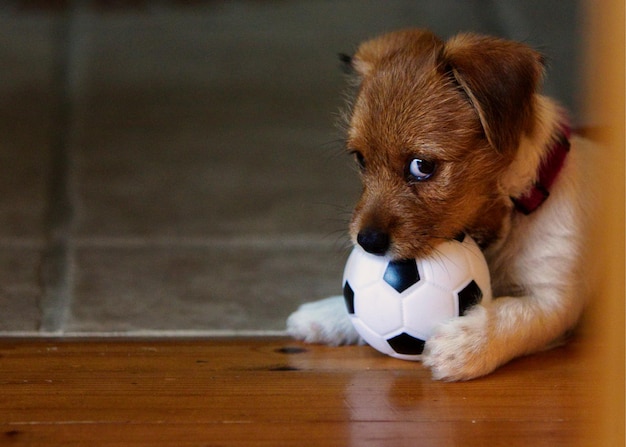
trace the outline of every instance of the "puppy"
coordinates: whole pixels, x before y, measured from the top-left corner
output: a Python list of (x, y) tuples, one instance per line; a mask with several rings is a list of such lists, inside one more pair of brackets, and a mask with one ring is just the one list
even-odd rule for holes
[[(482, 249), (490, 268), (494, 301), (476, 306), (464, 316), (439, 325), (433, 337), (427, 341), (422, 359), (436, 380), (469, 380), (489, 373), (507, 361), (552, 346), (576, 324), (584, 305), (578, 269), (583, 235), (583, 209), (578, 171), (583, 140), (571, 136), (566, 114), (554, 101), (537, 93), (543, 74), (543, 57), (524, 44), (473, 34), (460, 34), (445, 42), (426, 30), (400, 30), (363, 43), (353, 57), (346, 59), (356, 74), (358, 89), (348, 119), (347, 150), (352, 153), (361, 172), (363, 191), (350, 223), (350, 238), (371, 253), (396, 259), (426, 256), (437, 250), (437, 245), (464, 232), (474, 238)], [(304, 305), (288, 318), (287, 329), (292, 336), (310, 342), (336, 345), (361, 342), (349, 321), (342, 297), (335, 297)]]

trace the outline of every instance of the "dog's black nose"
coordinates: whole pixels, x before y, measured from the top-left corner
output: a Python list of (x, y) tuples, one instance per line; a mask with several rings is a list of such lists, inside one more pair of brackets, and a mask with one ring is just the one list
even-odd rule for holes
[(369, 253), (377, 255), (384, 255), (389, 248), (390, 243), (390, 239), (387, 233), (375, 229), (367, 228), (362, 230), (361, 230), (357, 236), (357, 242), (363, 249)]

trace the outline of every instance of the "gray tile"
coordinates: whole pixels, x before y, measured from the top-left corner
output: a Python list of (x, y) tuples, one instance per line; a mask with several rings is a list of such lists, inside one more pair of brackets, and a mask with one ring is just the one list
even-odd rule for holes
[(235, 33), (221, 25), (216, 15), (114, 17), (86, 15), (79, 17), (75, 38), (82, 43), (75, 48), (77, 110), (75, 117), (72, 151), (76, 161), (77, 233), (84, 236), (279, 234), (301, 232), (320, 234), (328, 231), (324, 224), (337, 208), (347, 208), (353, 202), (358, 186), (355, 177), (347, 177), (347, 157), (342, 157), (332, 117), (339, 103), (343, 80), (333, 55), (315, 71), (311, 65), (313, 61), (301, 56), (313, 43), (298, 37), (287, 39), (243, 26)]
[(32, 18), (16, 17), (2, 14), (0, 21), (0, 95), (0, 238), (34, 238), (41, 239), (44, 231), (44, 220), (48, 190), (50, 163), (50, 143), (54, 132), (55, 102), (53, 79), (56, 50), (56, 33), (59, 21), (47, 16)]
[(345, 252), (331, 246), (311, 246), (307, 243), (284, 246), (262, 243), (257, 245), (211, 245), (200, 247), (163, 246), (159, 248), (135, 246), (78, 248), (76, 254), (74, 302), (67, 330), (71, 332), (92, 331), (146, 331), (161, 330), (232, 331), (283, 330), (286, 318), (298, 303), (317, 297), (339, 292)]
[(0, 309), (0, 333), (14, 331), (22, 331), (31, 332), (37, 330), (40, 322), (40, 314), (38, 306), (38, 301), (41, 294), (41, 290), (38, 284), (38, 268), (40, 261), (40, 250), (35, 247), (5, 247), (0, 247)]
[(151, 135), (142, 138), (147, 150), (129, 148), (121, 145), (108, 150), (102, 146), (81, 161), (80, 203), (77, 207), (78, 234), (82, 237), (123, 236), (228, 236), (246, 234), (267, 235), (302, 233), (323, 234), (344, 228), (345, 221), (331, 222), (354, 202), (359, 185), (345, 159), (310, 141), (316, 138), (315, 132), (270, 133), (247, 130), (241, 133), (217, 132), (206, 136), (206, 148), (194, 141), (175, 147), (165, 147), (159, 140), (150, 145)]
[(0, 333), (37, 331), (41, 320), (40, 300), (43, 293), (40, 279), (41, 255), (45, 238), (51, 166), (51, 146), (56, 130), (57, 97), (55, 90), (55, 58), (57, 54), (57, 34), (60, 23), (57, 17), (42, 15), (31, 17), (17, 16), (1, 13), (0, 18), (0, 136), (0, 309)]

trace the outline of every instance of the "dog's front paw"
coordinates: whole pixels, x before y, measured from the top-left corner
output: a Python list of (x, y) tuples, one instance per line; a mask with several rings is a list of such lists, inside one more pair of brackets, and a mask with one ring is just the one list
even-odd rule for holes
[(322, 300), (303, 304), (297, 311), (290, 315), (287, 321), (287, 333), (297, 339), (310, 343), (326, 344), (335, 346), (347, 344), (355, 344), (360, 343), (360, 338), (353, 326), (346, 310), (343, 296), (335, 296)]
[(488, 328), (488, 313), (484, 306), (477, 306), (464, 316), (453, 319), (439, 326), (432, 337), (426, 342), (422, 360), (423, 364), (430, 368), (434, 379), (452, 381), (468, 380), (488, 374), (497, 367), (497, 362), (493, 363), (497, 353), (492, 352), (494, 348), (490, 343)]

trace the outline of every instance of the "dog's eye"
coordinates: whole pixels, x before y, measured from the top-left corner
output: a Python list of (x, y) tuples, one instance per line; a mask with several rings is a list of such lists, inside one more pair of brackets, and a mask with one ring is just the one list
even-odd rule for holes
[(415, 158), (410, 161), (408, 167), (408, 179), (415, 181), (423, 181), (429, 179), (433, 174), (435, 170), (435, 164), (429, 161)]
[(364, 157), (362, 153), (358, 151), (353, 151), (351, 152), (355, 159), (361, 171), (364, 171), (366, 167), (366, 162)]

